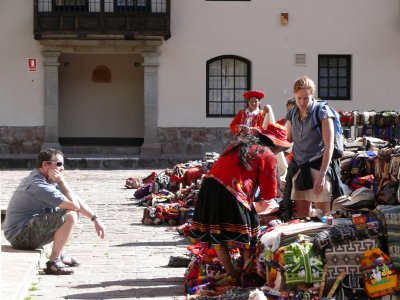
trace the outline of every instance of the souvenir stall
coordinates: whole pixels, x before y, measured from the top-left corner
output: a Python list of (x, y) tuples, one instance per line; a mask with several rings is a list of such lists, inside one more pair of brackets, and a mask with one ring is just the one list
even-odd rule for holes
[(156, 225), (167, 224), (171, 226), (182, 225), (189, 222), (193, 213), (193, 205), (199, 191), (203, 175), (210, 169), (219, 156), (219, 154), (214, 152), (206, 153), (201, 160), (187, 162), (178, 164), (171, 169), (167, 169), (159, 173), (151, 172), (146, 178), (127, 178), (125, 184), (126, 188), (135, 190), (133, 196), (138, 200), (138, 205), (145, 206), (142, 221), (146, 225)]
[[(243, 270), (240, 285), (229, 278), (219, 261), (214, 250), (201, 248), (197, 245), (188, 245), (191, 260), (184, 275), (186, 293), (189, 299), (363, 299), (400, 299), (399, 289), (400, 255), (400, 146), (397, 140), (400, 134), (400, 118), (398, 112), (341, 112), (341, 121), (345, 138), (343, 155), (340, 159), (341, 178), (344, 185), (345, 195), (333, 200), (331, 212), (324, 217), (315, 210), (313, 215), (305, 219), (293, 219), (284, 223), (282, 204), (279, 210), (268, 214), (260, 213), (261, 233), (255, 253), (246, 264), (241, 260), (239, 250), (232, 249), (230, 254), (237, 269)], [(176, 225), (179, 233), (186, 236), (190, 227), (190, 218), (203, 175), (218, 157), (215, 153), (213, 158), (207, 157), (197, 164), (202, 170), (195, 179), (189, 182), (185, 178), (182, 165), (171, 170), (167, 170), (162, 174), (152, 174), (152, 183), (147, 189), (147, 195), (137, 195), (141, 203), (146, 207), (142, 223), (150, 225), (166, 222), (170, 225)], [(169, 177), (169, 186), (158, 183), (158, 188), (154, 187), (156, 180), (161, 175)], [(141, 183), (135, 194), (146, 184), (146, 177)], [(276, 201), (281, 204), (281, 199), (277, 197)], [(162, 203), (162, 210), (157, 206)]]

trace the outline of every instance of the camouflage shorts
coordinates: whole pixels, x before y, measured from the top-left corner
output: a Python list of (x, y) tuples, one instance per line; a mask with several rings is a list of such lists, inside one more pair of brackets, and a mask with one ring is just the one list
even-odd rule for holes
[(37, 248), (47, 244), (53, 241), (54, 234), (61, 226), (64, 223), (65, 219), (66, 210), (62, 209), (59, 209), (53, 212), (45, 213), (35, 216), (29, 220), (22, 230), (17, 236), (11, 243), (12, 247), (16, 249), (33, 250)]

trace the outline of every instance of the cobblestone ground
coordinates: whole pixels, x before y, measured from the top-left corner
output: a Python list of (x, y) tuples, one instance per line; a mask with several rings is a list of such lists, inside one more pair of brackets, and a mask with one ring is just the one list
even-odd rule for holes
[[(66, 249), (66, 254), (79, 258), (83, 264), (75, 269), (75, 274), (67, 276), (44, 275), (40, 274), (35, 278), (37, 290), (28, 292), (31, 300), (56, 299), (185, 299), (183, 284), (183, 275), (186, 268), (171, 268), (167, 266), (170, 256), (186, 253), (187, 240), (169, 226), (146, 226), (141, 223), (143, 208), (134, 204), (138, 201), (133, 196), (133, 191), (124, 187), (125, 180), (129, 177), (138, 177), (142, 178), (150, 174), (152, 170), (114, 170), (110, 171), (98, 170), (65, 170), (64, 174), (73, 190), (95, 210), (107, 226), (107, 237), (101, 241), (97, 236), (91, 221), (81, 218), (71, 240)], [(12, 170), (0, 170), (0, 203), (5, 206), (19, 181), (30, 171)]]

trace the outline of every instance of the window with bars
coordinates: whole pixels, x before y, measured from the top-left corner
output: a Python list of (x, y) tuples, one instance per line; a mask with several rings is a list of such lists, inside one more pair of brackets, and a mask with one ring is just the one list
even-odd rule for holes
[(88, 1), (86, 0), (55, 0), (54, 5), (55, 11), (62, 12), (87, 12), (88, 10)]
[(243, 98), (243, 93), (248, 90), (250, 90), (250, 84), (251, 80), (250, 76), (251, 66), (250, 61), (244, 58), (230, 55), (220, 56), (207, 61), (207, 68), (206, 77), (207, 82), (206, 86), (207, 90), (207, 117), (231, 117), (236, 115), (239, 110), (246, 107), (246, 103)]
[(38, 0), (38, 12), (50, 12), (54, 11), (59, 12), (100, 12), (101, 4), (104, 3), (104, 12), (141, 12), (162, 13), (166, 13), (167, 9), (167, 0)]
[(151, 1), (147, 0), (116, 0), (115, 5), (116, 3), (116, 11), (120, 11), (139, 12), (143, 12), (145, 11), (150, 12), (151, 10)]
[(331, 100), (351, 100), (351, 55), (318, 55), (318, 97), (322, 99)]

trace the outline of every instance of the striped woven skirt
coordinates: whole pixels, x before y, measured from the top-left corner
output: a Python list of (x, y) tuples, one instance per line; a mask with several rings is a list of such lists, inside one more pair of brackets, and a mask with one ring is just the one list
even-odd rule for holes
[(221, 184), (213, 178), (206, 178), (201, 187), (196, 204), (189, 237), (190, 242), (195, 243), (199, 243), (204, 247), (209, 247), (220, 250), (221, 244), (225, 245), (229, 248), (233, 248), (250, 249), (256, 246), (260, 228), (259, 217), (253, 205), (251, 212), (237, 201), (235, 197)]

